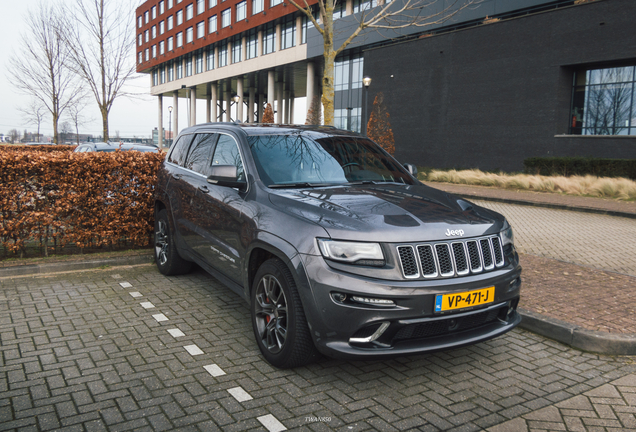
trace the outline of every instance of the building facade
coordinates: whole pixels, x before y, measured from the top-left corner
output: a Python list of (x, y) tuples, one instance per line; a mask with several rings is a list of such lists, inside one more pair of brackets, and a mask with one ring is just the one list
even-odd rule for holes
[[(360, 35), (336, 61), (336, 127), (364, 132), (370, 104), (381, 91), (393, 125), (397, 159), (422, 166), (519, 170), (525, 158), (536, 156), (583, 156), (636, 158), (636, 0), (482, 0), (447, 20), (424, 27), (366, 32)], [(282, 0), (148, 0), (136, 10), (137, 70), (151, 76), (151, 93), (158, 97), (158, 127), (179, 131), (178, 109), (189, 110), (189, 125), (207, 121), (258, 121), (267, 102), (274, 106), (276, 123), (305, 123), (305, 118), (293, 118), (295, 99), (319, 97), (322, 68), (322, 35), (290, 4)], [(355, 29), (362, 14), (377, 10), (378, 0), (347, 0), (337, 4), (335, 47)], [(167, 103), (173, 107), (172, 125), (162, 125)], [(206, 100), (205, 113), (196, 113), (196, 100)], [(426, 11), (434, 14), (446, 2), (437, 2)], [(363, 76), (373, 79), (370, 87), (363, 87)], [(397, 8), (401, 0), (393, 0)]]

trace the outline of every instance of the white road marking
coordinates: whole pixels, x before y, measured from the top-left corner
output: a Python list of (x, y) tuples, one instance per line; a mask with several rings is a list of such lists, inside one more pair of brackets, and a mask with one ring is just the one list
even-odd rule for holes
[(168, 318), (163, 314), (154, 314), (156, 315), (152, 315), (152, 316), (157, 322), (168, 321)]
[(257, 420), (266, 427), (269, 432), (278, 432), (287, 430), (285, 426), (271, 414), (269, 414), (264, 416), (258, 417)]
[(130, 292), (129, 294), (133, 297), (135, 298), (144, 296), (139, 292)]
[(254, 399), (241, 387), (236, 387), (226, 390), (239, 402), (243, 402)]
[(128, 282), (121, 282), (120, 285), (121, 286), (124, 288), (128, 288), (133, 287), (131, 286), (133, 285)]
[(204, 366), (204, 369), (214, 377), (216, 377), (221, 376), (226, 374), (219, 366), (215, 364), (210, 364), (212, 365), (208, 365)]
[(205, 353), (196, 345), (187, 345), (189, 346), (184, 346), (187, 352), (194, 356), (195, 355), (200, 355)]
[(167, 330), (171, 336), (175, 337), (181, 337), (186, 335), (180, 330), (176, 328), (172, 329), (169, 329)]
[(148, 309), (156, 307), (150, 302), (143, 302), (139, 304), (145, 309)]

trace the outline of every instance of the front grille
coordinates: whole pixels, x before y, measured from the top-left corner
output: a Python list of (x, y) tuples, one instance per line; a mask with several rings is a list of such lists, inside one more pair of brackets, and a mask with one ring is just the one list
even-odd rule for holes
[(404, 277), (409, 279), (418, 278), (445, 278), (480, 273), (504, 266), (504, 255), (501, 242), (498, 236), (490, 236), (481, 238), (468, 240), (457, 240), (450, 242), (410, 245), (398, 245), (397, 249)]
[(432, 322), (406, 325), (397, 332), (393, 338), (393, 342), (437, 336), (446, 334), (475, 328), (495, 321), (502, 309), (498, 308), (460, 317), (454, 317), (450, 316), (446, 319), (430, 321)]

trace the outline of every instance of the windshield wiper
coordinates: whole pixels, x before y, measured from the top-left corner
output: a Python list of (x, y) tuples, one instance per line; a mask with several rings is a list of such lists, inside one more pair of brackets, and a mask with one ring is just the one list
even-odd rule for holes
[(297, 183), (292, 183), (278, 184), (268, 185), (269, 188), (297, 188), (308, 187), (312, 188), (315, 187), (319, 187), (334, 186), (333, 184), (325, 183), (315, 183), (303, 182), (299, 182)]
[(374, 184), (378, 183), (376, 181), (368, 180), (361, 180), (363, 181), (358, 181), (348, 182), (345, 184), (350, 185), (359, 185), (370, 184)]

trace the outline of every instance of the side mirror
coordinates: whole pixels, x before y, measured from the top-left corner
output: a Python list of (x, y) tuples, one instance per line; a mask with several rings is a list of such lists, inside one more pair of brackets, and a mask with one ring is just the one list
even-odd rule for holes
[(417, 168), (415, 165), (407, 163), (406, 163), (403, 165), (407, 170), (413, 177), (417, 178)]
[(211, 167), (211, 175), (207, 177), (207, 182), (214, 185), (241, 189), (245, 187), (247, 183), (243, 180), (238, 180), (237, 166), (232, 165), (217, 165)]

